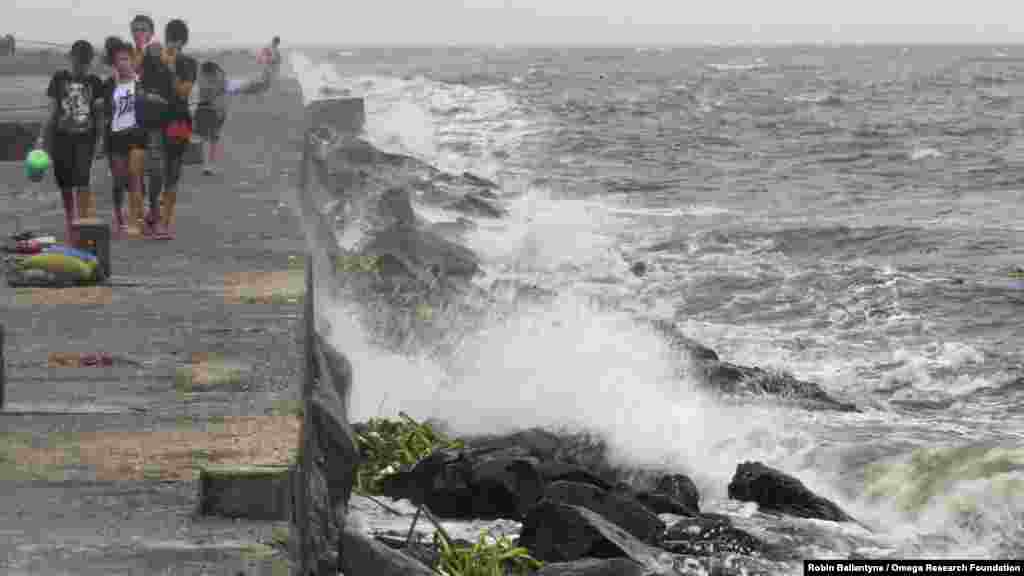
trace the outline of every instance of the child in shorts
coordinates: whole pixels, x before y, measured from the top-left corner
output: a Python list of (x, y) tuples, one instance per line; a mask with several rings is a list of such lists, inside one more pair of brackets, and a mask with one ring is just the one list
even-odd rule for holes
[(54, 174), (62, 194), (66, 221), (66, 242), (75, 243), (74, 224), (81, 218), (95, 218), (95, 198), (90, 190), (91, 172), (99, 128), (97, 108), (101, 103), (102, 80), (90, 71), (94, 56), (93, 46), (86, 40), (78, 40), (73, 44), (70, 52), (71, 70), (62, 70), (54, 74), (47, 89), (47, 95), (50, 99), (49, 116), (37, 141), (37, 147), (48, 149), (53, 162)]
[(199, 77), (199, 99), (195, 115), (196, 128), (206, 148), (203, 155), (204, 162), (203, 173), (208, 175), (216, 173), (216, 164), (223, 158), (223, 145), (220, 138), (227, 114), (228, 81), (225, 72), (216, 62), (206, 61), (201, 65)]
[[(137, 223), (143, 216), (142, 181), (143, 177), (146, 136), (136, 110), (138, 84), (132, 57), (132, 45), (118, 39), (108, 46), (108, 57), (114, 69), (113, 76), (104, 84), (104, 100), (106, 104), (106, 117), (109, 118), (107, 140), (112, 172), (115, 182), (114, 208), (115, 224), (118, 235), (122, 237), (129, 233), (129, 223)], [(128, 211), (124, 209), (124, 192), (126, 188), (128, 193)]]

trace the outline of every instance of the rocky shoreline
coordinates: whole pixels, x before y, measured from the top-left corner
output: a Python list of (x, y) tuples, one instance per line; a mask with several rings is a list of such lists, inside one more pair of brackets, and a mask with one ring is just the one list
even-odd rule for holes
[[(380, 493), (389, 509), (403, 500), (446, 522), (513, 522), (516, 543), (547, 564), (538, 574), (561, 575), (715, 573), (791, 573), (797, 570), (801, 540), (791, 524), (773, 534), (736, 525), (732, 517), (702, 510), (700, 493), (691, 478), (672, 470), (625, 469), (612, 463), (605, 440), (595, 433), (529, 428), (507, 435), (462, 437), (461, 448), (442, 448), (382, 480)], [(353, 307), (375, 344), (395, 351), (451, 355), (454, 341), (472, 333), (494, 317), (513, 313), (525, 302), (546, 302), (558, 296), (552, 289), (513, 280), (509, 286), (479, 281), (487, 264), (462, 241), (481, 221), (502, 219), (510, 213), (499, 184), (470, 173), (449, 174), (414, 158), (383, 152), (359, 137), (322, 132), (317, 161), (309, 164), (329, 198), (316, 207), (301, 198), (299, 207), (311, 241), (322, 244), (331, 265), (330, 299)], [(731, 363), (679, 330), (672, 321), (643, 321), (683, 358), (699, 387), (716, 395), (746, 402), (771, 401), (809, 410), (860, 411), (856, 404), (831, 396), (818, 385), (787, 374)], [(727, 488), (729, 500), (755, 504), (761, 515), (853, 525), (863, 533), (865, 528), (835, 503), (812, 492), (798, 478), (759, 462), (739, 462)], [(437, 547), (406, 539), (393, 529), (394, 519), (382, 520), (355, 493), (351, 501), (364, 511), (344, 529), (342, 562), (347, 573), (362, 573), (371, 568), (359, 564), (389, 558), (377, 573), (430, 573), (439, 555)], [(334, 356), (334, 393), (344, 407), (352, 378), (351, 367), (323, 340), (319, 343), (325, 359)], [(647, 265), (623, 260), (623, 269), (642, 277)], [(321, 474), (327, 477), (351, 474), (325, 461)], [(333, 449), (326, 443), (321, 450), (348, 452), (346, 441), (339, 440)], [(424, 218), (423, 211), (445, 214), (448, 219)], [(353, 436), (366, 431), (366, 423), (351, 426)]]
[[(593, 435), (556, 433), (538, 428), (506, 435), (462, 438), (463, 449), (438, 449), (409, 468), (383, 478), (381, 494), (394, 502), (403, 500), (432, 512), (438, 519), (465, 522), (506, 520), (516, 525), (514, 544), (525, 547), (534, 558), (548, 564), (537, 574), (677, 574), (699, 567), (717, 573), (789, 573), (797, 570), (798, 551), (735, 525), (728, 515), (702, 511), (700, 492), (688, 476), (670, 471), (623, 469), (610, 463), (604, 443)], [(740, 462), (727, 489), (730, 499), (755, 503), (762, 512), (792, 518), (856, 524), (856, 520), (833, 502), (812, 492), (797, 478), (759, 462)], [(407, 542), (364, 513), (358, 513), (362, 528), (379, 542), (405, 554), (423, 564), (423, 575), (438, 562), (439, 550), (417, 541)], [(367, 432), (366, 423), (353, 426), (357, 435)], [(454, 538), (459, 545), (472, 546), (467, 538)]]

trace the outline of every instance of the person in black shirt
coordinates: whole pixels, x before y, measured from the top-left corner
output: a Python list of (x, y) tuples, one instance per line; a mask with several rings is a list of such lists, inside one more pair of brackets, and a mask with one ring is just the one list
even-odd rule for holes
[(173, 71), (172, 82), (172, 89), (164, 137), (166, 170), (165, 175), (164, 206), (160, 228), (164, 237), (170, 239), (174, 237), (176, 199), (182, 171), (184, 155), (191, 140), (193, 124), (189, 101), (192, 90), (197, 78), (198, 62), (192, 57), (181, 53), (187, 43), (189, 32), (187, 25), (181, 20), (171, 20), (166, 27), (165, 36), (167, 44), (167, 67)]
[(71, 70), (62, 70), (54, 74), (47, 89), (47, 95), (50, 99), (49, 115), (36, 143), (38, 148), (47, 149), (53, 161), (55, 178), (62, 194), (66, 220), (66, 242), (75, 243), (74, 225), (78, 219), (95, 217), (95, 198), (90, 190), (91, 172), (99, 126), (97, 110), (101, 104), (102, 82), (99, 77), (90, 72), (95, 50), (87, 40), (77, 40), (70, 50)]
[[(192, 120), (188, 102), (198, 69), (196, 59), (180, 53), (188, 40), (188, 27), (181, 19), (169, 21), (165, 29), (165, 48), (155, 43), (150, 45), (142, 61), (142, 91), (149, 95), (142, 112), (143, 123), (149, 135), (147, 139), (147, 153), (153, 148), (159, 148), (160, 154), (148, 154), (147, 167), (154, 163), (148, 188), (149, 204), (146, 232), (156, 238), (165, 239), (173, 238), (175, 207), (184, 154), (191, 139)], [(161, 214), (160, 200), (162, 195), (164, 207)]]

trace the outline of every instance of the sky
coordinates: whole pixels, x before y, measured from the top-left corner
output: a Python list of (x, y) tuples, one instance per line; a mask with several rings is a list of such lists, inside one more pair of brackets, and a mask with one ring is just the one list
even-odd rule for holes
[(193, 46), (258, 45), (279, 34), (286, 44), (392, 45), (417, 44), (624, 44), (632, 45), (730, 43), (960, 43), (1008, 44), (1024, 42), (1024, 5), (1007, 1), (925, 2), (918, 0), (763, 0), (692, 2), (665, 0), (347, 0), (269, 0), (248, 2), (205, 0), (180, 0), (150, 4), (117, 0), (0, 0), (0, 34), (10, 33), (27, 40), (69, 42), (80, 37), (98, 42), (110, 34), (128, 35), (128, 21), (138, 12), (149, 13), (161, 28), (169, 18), (179, 17), (189, 22)]

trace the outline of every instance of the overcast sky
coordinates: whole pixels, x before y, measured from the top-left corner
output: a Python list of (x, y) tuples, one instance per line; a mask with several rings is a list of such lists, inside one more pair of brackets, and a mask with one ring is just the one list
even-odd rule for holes
[(96, 41), (114, 32), (127, 36), (129, 19), (137, 12), (149, 12), (161, 28), (168, 18), (181, 17), (189, 23), (195, 46), (262, 43), (277, 33), (289, 44), (376, 44), (523, 43), (648, 44), (822, 42), (875, 42), (906, 43), (929, 42), (1018, 43), (1024, 41), (1024, 9), (1018, 1), (978, 0), (967, 2), (904, 0), (714, 0), (706, 3), (680, 0), (347, 0), (254, 0), (246, 2), (207, 0), (177, 0), (173, 2), (144, 2), (121, 0), (0, 0), (1, 30), (26, 39), (63, 42), (82, 37)]

